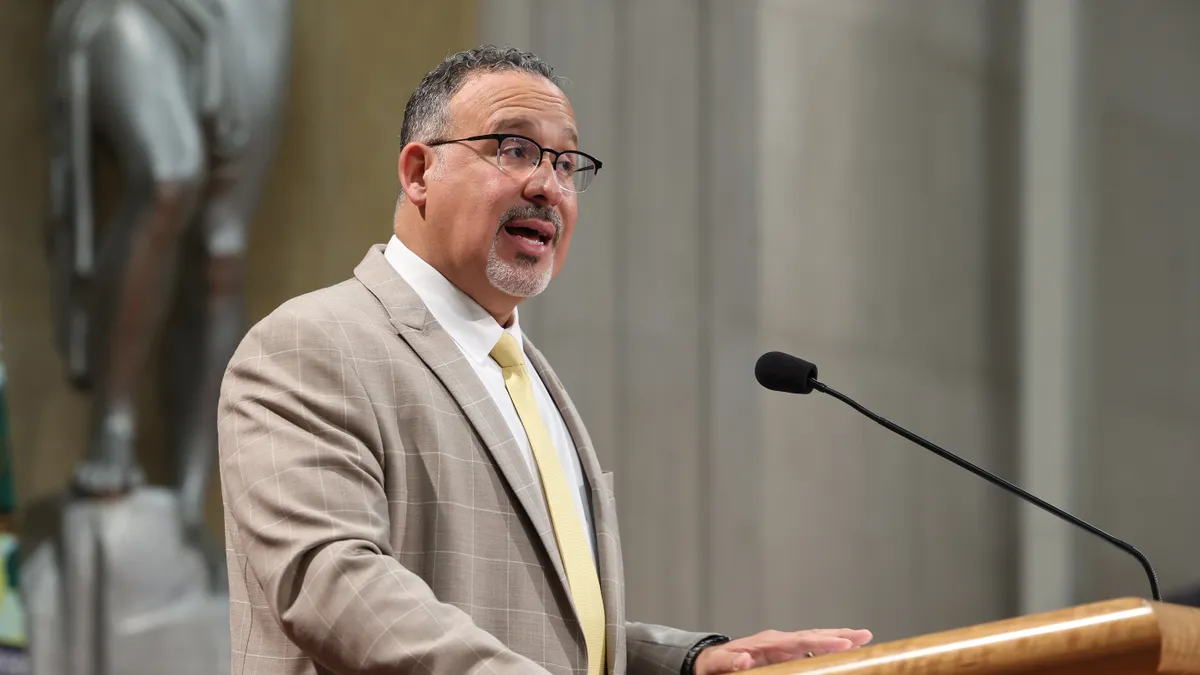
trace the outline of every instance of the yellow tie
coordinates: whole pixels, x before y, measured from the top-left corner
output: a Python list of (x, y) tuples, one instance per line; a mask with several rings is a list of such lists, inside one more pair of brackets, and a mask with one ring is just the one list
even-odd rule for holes
[(506, 386), (526, 432), (540, 475), (553, 528), (567, 576), (571, 594), (581, 622), (586, 641), (588, 670), (589, 675), (600, 675), (604, 672), (605, 654), (605, 615), (597, 571), (584, 530), (580, 513), (572, 497), (562, 465), (549, 433), (540, 416), (522, 354), (516, 339), (505, 331), (491, 353), (491, 357), (501, 366)]

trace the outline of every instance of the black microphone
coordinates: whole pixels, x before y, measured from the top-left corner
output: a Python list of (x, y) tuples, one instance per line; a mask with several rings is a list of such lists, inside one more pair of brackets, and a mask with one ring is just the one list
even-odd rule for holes
[(969, 462), (872, 412), (848, 397), (820, 382), (817, 378), (818, 371), (815, 364), (785, 353), (775, 351), (763, 354), (758, 360), (755, 367), (755, 376), (760, 385), (768, 389), (785, 393), (807, 394), (815, 390), (835, 397), (884, 427), (1056, 516), (1101, 538), (1137, 559), (1144, 569), (1149, 580), (1153, 601), (1161, 601), (1158, 580), (1150, 561), (1143, 553), (1133, 546), (1028, 492), (1020, 487)]

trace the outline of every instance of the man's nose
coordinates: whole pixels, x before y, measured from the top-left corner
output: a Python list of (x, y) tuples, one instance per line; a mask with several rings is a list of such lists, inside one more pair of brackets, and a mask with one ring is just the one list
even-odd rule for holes
[(554, 167), (554, 162), (544, 160), (535, 168), (526, 185), (526, 197), (532, 200), (538, 198), (551, 205), (557, 205), (564, 198), (564, 191), (558, 182)]

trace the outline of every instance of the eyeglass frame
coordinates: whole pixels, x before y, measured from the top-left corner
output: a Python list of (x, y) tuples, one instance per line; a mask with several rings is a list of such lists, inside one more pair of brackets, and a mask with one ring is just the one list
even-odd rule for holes
[[(547, 152), (554, 154), (554, 164), (562, 154), (572, 153), (583, 156), (594, 163), (594, 178), (599, 172), (603, 164), (600, 160), (585, 152), (578, 150), (558, 150), (541, 146), (536, 140), (520, 134), (504, 133), (492, 133), (456, 139), (436, 140), (425, 144), (431, 147), (435, 147), (448, 144), (462, 142), (488, 140), (497, 140), (497, 150), (495, 154), (496, 166), (503, 172), (507, 173), (500, 164), (500, 149), (505, 139), (514, 138), (525, 140), (534, 145), (539, 151), (537, 163), (532, 167), (531, 176), (541, 165), (543, 156)], [(555, 171), (555, 180), (561, 188), (575, 194), (581, 194), (586, 191), (587, 187), (578, 191), (564, 186), (559, 182)]]

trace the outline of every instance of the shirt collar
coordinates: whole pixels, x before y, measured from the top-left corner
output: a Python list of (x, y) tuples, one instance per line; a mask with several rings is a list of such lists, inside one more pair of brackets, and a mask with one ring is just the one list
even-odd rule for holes
[(505, 331), (511, 333), (523, 351), (523, 339), (516, 310), (510, 327), (505, 329), (473, 299), (450, 281), (393, 235), (385, 248), (385, 258), (402, 278), (414, 289), (435, 319), (468, 357), (481, 364), (490, 361), (490, 353)]

